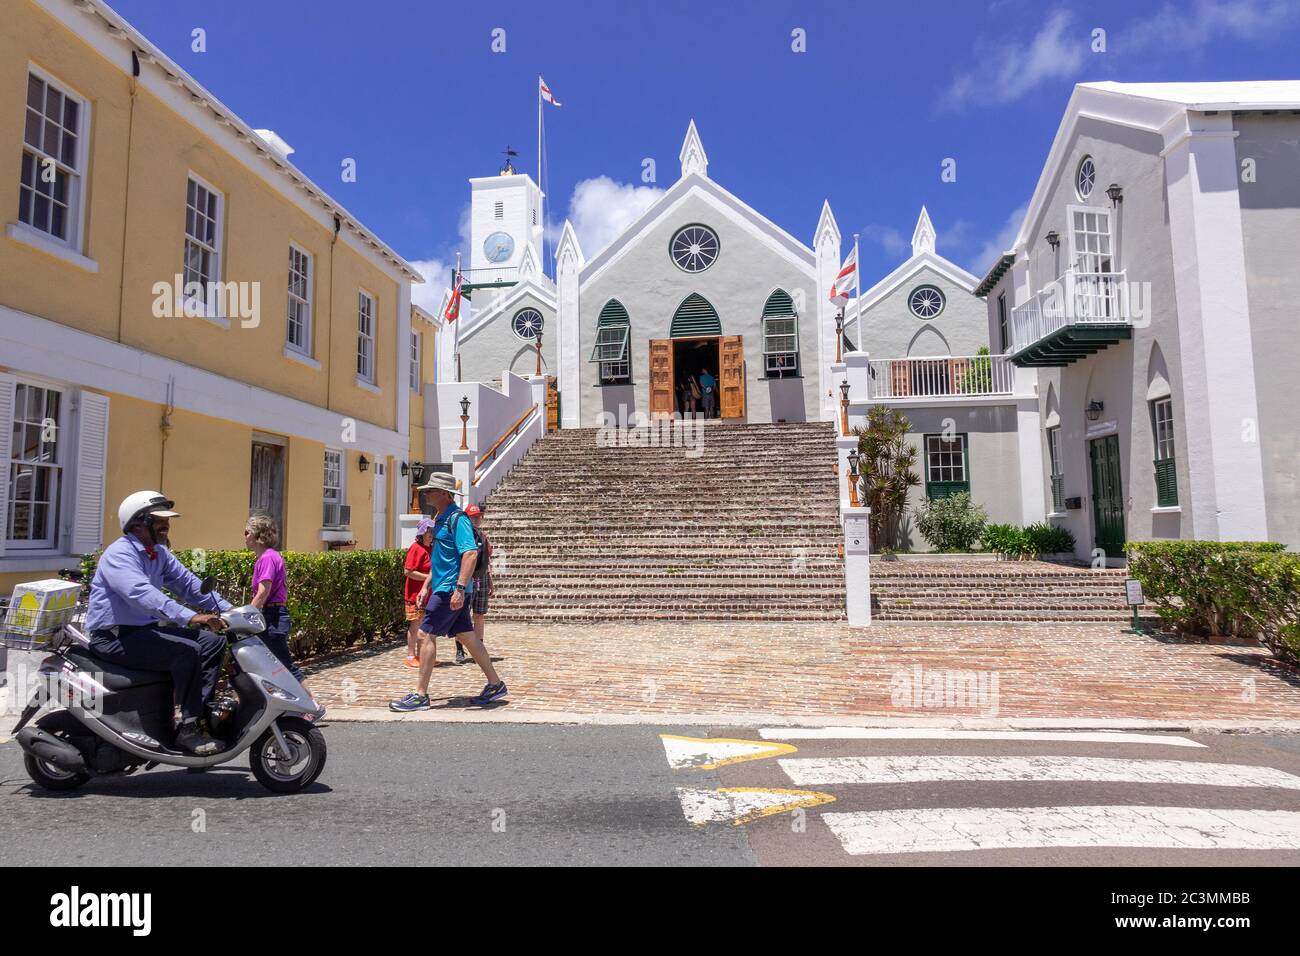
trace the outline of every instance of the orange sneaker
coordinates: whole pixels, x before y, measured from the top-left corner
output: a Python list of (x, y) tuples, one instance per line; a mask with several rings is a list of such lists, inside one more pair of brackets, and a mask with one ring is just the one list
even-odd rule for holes
[(415, 656), (408, 656), (404, 663), (407, 668), (418, 668), (420, 665), (419, 657)]

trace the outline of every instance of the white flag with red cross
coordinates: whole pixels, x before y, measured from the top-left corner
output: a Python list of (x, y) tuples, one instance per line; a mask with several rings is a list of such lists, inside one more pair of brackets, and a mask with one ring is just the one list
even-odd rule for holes
[(539, 92), (541, 99), (559, 108), (561, 105), (555, 98), (549, 87), (548, 87), (543, 78), (539, 74)]
[(453, 290), (443, 314), (443, 319), (449, 324), (453, 322), (458, 318), (461, 304), (463, 275), (458, 269), (455, 279)]
[(831, 288), (829, 297), (831, 301), (842, 307), (847, 303), (850, 297), (849, 292), (858, 290), (858, 265), (857, 248), (855, 243), (854, 248), (847, 257), (842, 267), (836, 276)]

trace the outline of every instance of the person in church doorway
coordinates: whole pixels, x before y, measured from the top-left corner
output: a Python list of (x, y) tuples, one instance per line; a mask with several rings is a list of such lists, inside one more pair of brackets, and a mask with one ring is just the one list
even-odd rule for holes
[(700, 376), (699, 383), (702, 393), (702, 401), (704, 418), (711, 418), (715, 416), (717, 393), (717, 380), (706, 366)]
[(687, 378), (687, 413), (693, 417), (698, 413), (702, 396), (702, 390), (699, 382), (693, 373)]

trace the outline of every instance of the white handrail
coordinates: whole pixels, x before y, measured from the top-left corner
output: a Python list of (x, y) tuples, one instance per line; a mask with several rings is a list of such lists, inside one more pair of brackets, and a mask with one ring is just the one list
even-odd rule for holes
[(1131, 325), (1126, 272), (1084, 272), (1070, 269), (1021, 304), (1014, 307), (1011, 314), (1011, 343), (1008, 354), (1019, 352), (1068, 325)]

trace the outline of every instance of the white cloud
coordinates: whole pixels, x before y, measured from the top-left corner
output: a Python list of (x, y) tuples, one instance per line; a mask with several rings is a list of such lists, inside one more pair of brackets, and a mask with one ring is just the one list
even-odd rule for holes
[(1069, 10), (1056, 10), (1028, 43), (977, 44), (977, 67), (957, 74), (941, 102), (942, 107), (958, 109), (975, 102), (1009, 103), (1020, 98), (1045, 81), (1075, 77), (1079, 73), (1089, 53), (1090, 34), (1085, 31), (1070, 32), (1075, 17)]
[(425, 259), (411, 261), (411, 265), (426, 279), (423, 284), (412, 285), (412, 303), (433, 314), (437, 315), (442, 303), (442, 298), (446, 288), (450, 286), (452, 273), (455, 265), (454, 260)]
[[(1002, 104), (1016, 101), (1044, 83), (1054, 80), (1078, 80), (1085, 68), (1104, 55), (1092, 53), (1092, 26), (1076, 25), (1073, 12), (1057, 8), (1027, 43), (1023, 39), (1009, 42), (986, 39), (975, 42), (976, 66), (957, 73), (940, 102), (941, 108), (957, 109), (976, 104)], [(1281, 28), (1300, 19), (1300, 6), (1289, 0), (1197, 0), (1193, 3), (1165, 3), (1153, 14), (1135, 19), (1131, 24), (1107, 27), (1107, 57), (1122, 57), (1139, 53), (1151, 55), (1195, 52), (1222, 40), (1259, 41), (1277, 35)]]
[(970, 258), (966, 267), (969, 272), (982, 278), (996, 260), (1000, 256), (1010, 248), (1014, 241), (1027, 211), (1028, 204), (1026, 203), (1012, 211), (995, 236), (986, 241), (980, 249)]
[[(619, 183), (605, 175), (577, 182), (570, 202), (568, 218), (572, 223), (585, 258), (590, 259), (612, 241), (665, 192), (662, 188)], [(553, 241), (558, 241), (562, 225), (553, 227)]]
[(1236, 40), (1258, 40), (1276, 34), (1282, 26), (1297, 19), (1300, 8), (1285, 0), (1201, 0), (1191, 6), (1167, 3), (1151, 16), (1134, 24), (1131, 28), (1117, 32), (1111, 41), (1115, 52), (1122, 54), (1151, 50), (1188, 52), (1202, 48), (1226, 36)]
[(873, 223), (860, 228), (860, 241), (869, 244), (877, 244), (888, 257), (901, 260), (911, 256), (910, 240), (905, 238), (897, 228)]

